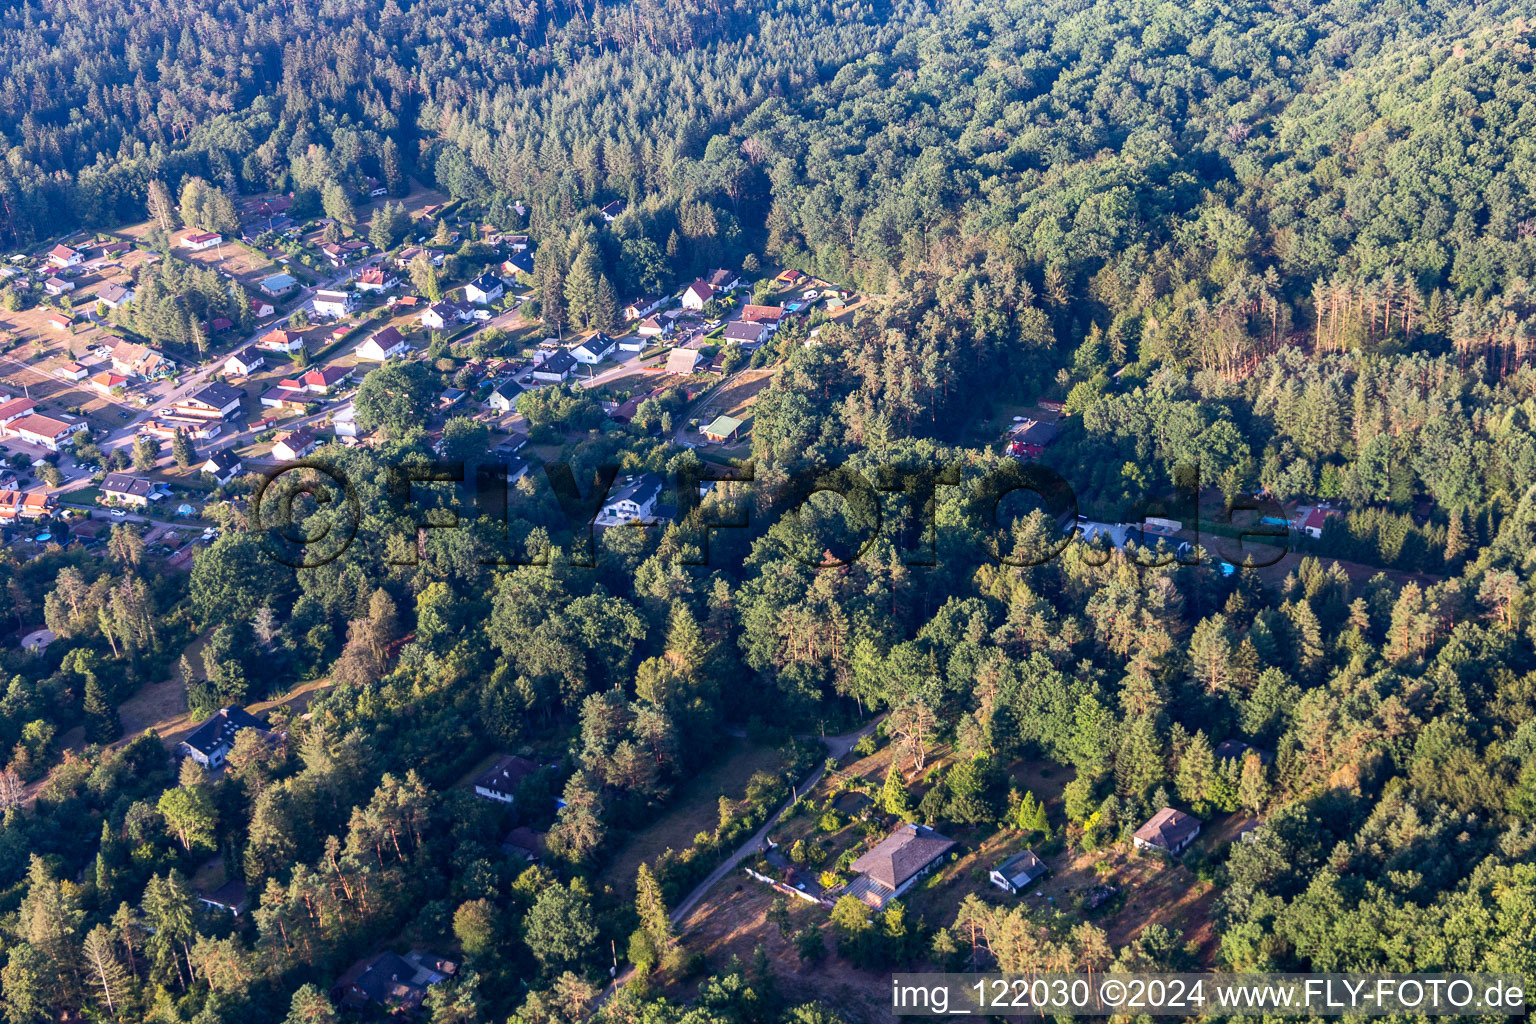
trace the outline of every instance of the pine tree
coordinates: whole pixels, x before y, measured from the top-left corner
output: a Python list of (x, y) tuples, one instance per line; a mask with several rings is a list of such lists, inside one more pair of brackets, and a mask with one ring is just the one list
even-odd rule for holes
[(1212, 747), (1203, 731), (1197, 731), (1186, 745), (1180, 758), (1175, 781), (1175, 787), (1181, 799), (1195, 807), (1203, 805), (1207, 799), (1216, 768)]
[(592, 321), (593, 326), (598, 330), (613, 333), (622, 329), (623, 323), (616, 293), (610, 279), (605, 275), (599, 275), (598, 283)]
[(82, 948), (85, 967), (92, 983), (101, 990), (101, 997), (109, 1014), (116, 1014), (118, 1005), (122, 1004), (128, 985), (128, 973), (117, 957), (112, 931), (104, 925), (99, 924), (86, 935)]
[(173, 231), (177, 224), (175, 206), (169, 190), (163, 181), (153, 180), (149, 185), (147, 203), (150, 218), (167, 234)]
[(660, 885), (648, 865), (642, 863), (637, 871), (636, 890), (636, 908), (641, 930), (645, 933), (657, 955), (660, 964), (665, 970), (675, 966), (678, 959), (678, 948)]
[(589, 241), (583, 245), (572, 265), (566, 278), (564, 291), (567, 315), (572, 324), (584, 328), (593, 327), (597, 300), (598, 279), (601, 272), (599, 258), (595, 244)]
[(172, 451), (175, 462), (183, 470), (190, 468), (196, 457), (195, 451), (188, 436), (184, 430), (178, 429), (172, 436)]
[(905, 784), (897, 763), (897, 758), (893, 757), (880, 796), (880, 807), (886, 813), (910, 821), (915, 817), (910, 794)]
[(116, 710), (107, 698), (96, 674), (87, 674), (83, 698), (83, 710), (85, 718), (85, 730), (87, 739), (94, 743), (109, 743), (117, 739), (122, 731)]
[(380, 158), (381, 171), (385, 185), (391, 196), (401, 197), (407, 194), (408, 185), (402, 165), (400, 149), (393, 137), (386, 137), (381, 149)]
[(1265, 769), (1261, 759), (1257, 753), (1249, 751), (1243, 759), (1240, 778), (1237, 788), (1237, 803), (1251, 813), (1257, 814), (1261, 811), (1268, 799), (1268, 785), (1265, 775)]
[[(558, 334), (563, 333), (563, 328), (567, 321), (567, 315), (565, 303), (565, 276), (559, 255), (551, 253), (541, 267), (538, 281), (541, 306), (540, 316), (544, 323), (554, 328)], [(548, 246), (552, 251), (555, 246)]]

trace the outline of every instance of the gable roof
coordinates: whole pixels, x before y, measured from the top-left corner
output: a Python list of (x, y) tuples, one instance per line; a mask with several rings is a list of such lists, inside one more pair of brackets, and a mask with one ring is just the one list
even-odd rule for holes
[(109, 282), (101, 287), (98, 291), (97, 296), (100, 300), (110, 303), (122, 301), (131, 293), (131, 287), (119, 282)]
[(223, 383), (214, 382), (207, 385), (192, 396), (192, 400), (209, 405), (216, 408), (221, 408), (231, 403), (240, 401), (243, 397), (243, 391)]
[(727, 323), (723, 335), (724, 339), (742, 342), (759, 342), (762, 338), (763, 332), (767, 329), (767, 325), (740, 320)]
[(775, 323), (779, 321), (783, 314), (783, 307), (777, 306), (746, 304), (742, 309), (740, 320), (749, 323), (758, 322)]
[(1023, 850), (997, 865), (992, 871), (1000, 875), (1016, 888), (1026, 885), (1047, 872), (1047, 866), (1032, 850)]
[(700, 354), (697, 350), (679, 348), (671, 351), (668, 355), (666, 366), (666, 373), (688, 376), (694, 373)]
[(151, 481), (125, 473), (110, 473), (103, 477), (100, 488), (103, 493), (124, 494), (139, 497), (147, 497), (155, 491), (155, 485)]
[(892, 890), (899, 888), (929, 864), (943, 855), (956, 845), (954, 841), (925, 826), (904, 824), (884, 840), (855, 860), (851, 866), (854, 872), (866, 875)]
[(1172, 808), (1164, 807), (1147, 822), (1135, 831), (1134, 837), (1148, 844), (1170, 850), (1188, 841), (1200, 829), (1200, 822), (1192, 816)]
[(229, 448), (213, 451), (204, 461), (203, 466), (206, 468), (211, 465), (216, 472), (221, 473), (227, 472), (242, 463), (241, 461)]
[(484, 772), (477, 776), (474, 782), (474, 786), (510, 796), (514, 795), (519, 783), (538, 770), (538, 765), (529, 759), (514, 755), (507, 755), (499, 758)]
[(615, 339), (603, 332), (598, 333), (580, 343), (575, 348), (597, 356), (602, 356), (611, 350), (615, 344)]
[(236, 733), (242, 729), (254, 728), (266, 733), (267, 725), (238, 706), (228, 706), (217, 712), (184, 738), (183, 743), (207, 756), (233, 745)]
[(480, 290), (488, 293), (498, 288), (504, 289), (504, 284), (501, 279), (487, 270), (469, 283)]

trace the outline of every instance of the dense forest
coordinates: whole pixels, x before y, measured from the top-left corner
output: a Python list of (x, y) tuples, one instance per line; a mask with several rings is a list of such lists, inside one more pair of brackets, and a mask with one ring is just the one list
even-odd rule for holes
[[(769, 961), (706, 963), (678, 948), (665, 913), (826, 754), (817, 741), (887, 712), (877, 738), (913, 756), (942, 741), (962, 756), (938, 778), (891, 779), (881, 803), (891, 814), (944, 827), (1004, 822), (1021, 806), (1002, 769), (1023, 756), (1070, 768), (1059, 828), (1085, 850), (1119, 842), (1162, 805), (1263, 816), (1262, 832), (1198, 866), (1216, 885), (1217, 966), (1239, 970), (1536, 971), (1536, 629), (1530, 584), (1536, 533), (1536, 58), (1522, 5), (1431, 0), (1171, 4), (1115, 0), (786, 0), (780, 4), (243, 0), (189, 4), (29, 1), (0, 10), (1, 237), (13, 247), (143, 219), (147, 197), (201, 177), (231, 196), (279, 191), (312, 205), (375, 176), (399, 197), (417, 180), (534, 239), (547, 320), (573, 267), (629, 296), (679, 286), (710, 266), (792, 266), (876, 297), (851, 322), (788, 325), (753, 360), (778, 369), (753, 408), (754, 485), (725, 484), (666, 530), (585, 530), (535, 476), (518, 482), (505, 523), (478, 517), (412, 545), (418, 513), (393, 498), (389, 469), (436, 458), (418, 411), (453, 374), (425, 361), (378, 369), (360, 407), (380, 446), (323, 453), (358, 489), (357, 540), (333, 562), (297, 571), (271, 558), (267, 524), (235, 518), (187, 574), (167, 573), (124, 526), (102, 548), (0, 558), (0, 619), (58, 634), (44, 655), (0, 650), (0, 1005), (9, 1024), (71, 1019), (307, 1024), (344, 1019), (325, 992), (350, 962), (399, 938), (463, 961), (422, 1010), (429, 1022), (834, 1022), (779, 981)], [(1064, 403), (1063, 435), (1047, 457), (1086, 511), (1111, 521), (1138, 515), (1196, 469), (1212, 498), (1332, 499), (1346, 509), (1272, 574), (1070, 546), (1040, 510), (988, 522), (985, 482), (1006, 460), (976, 440), (975, 424), (1042, 397)], [(1118, 948), (1064, 911), (996, 913), (970, 902), (945, 920), (831, 919), (838, 954), (868, 969), (961, 965), (952, 929), (1028, 927), (1037, 940), (1008, 967), (1034, 970), (1063, 951), (1092, 967), (1187, 968), (1183, 938), (1157, 926)], [(124, 736), (117, 709), (145, 685), (182, 678), (195, 716), (325, 678), (301, 714), (273, 711), (283, 744), (241, 740), (219, 777), (170, 762), (157, 735)], [(617, 850), (707, 764), (727, 728), (783, 748), (783, 771), (761, 773), (694, 847), (644, 866), (631, 894), (596, 881)], [(520, 408), (584, 485), (595, 469), (697, 473), (699, 455), (607, 418), (581, 390), (550, 388)], [(548, 857), (528, 868), (500, 852), (509, 814), (454, 783), (491, 751), (524, 751), (542, 766), (521, 786), (514, 823), (547, 832)], [(218, 283), (166, 260), (130, 315), (145, 335), (186, 336), (193, 312), (245, 317)], [(792, 473), (847, 465), (872, 481), (949, 466), (953, 484), (882, 492), (883, 530), (866, 504), (819, 495), (792, 512)], [(252, 907), (239, 920), (200, 911), (189, 879), (211, 857), (248, 886)], [(624, 957), (663, 980), (689, 979), (686, 998), (635, 983), (593, 1010), (611, 962)], [(1219, 760), (1213, 746), (1236, 735), (1275, 757)]]

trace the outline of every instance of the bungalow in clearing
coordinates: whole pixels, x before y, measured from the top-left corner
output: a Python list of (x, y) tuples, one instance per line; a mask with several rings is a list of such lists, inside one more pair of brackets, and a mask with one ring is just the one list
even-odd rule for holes
[(737, 433), (743, 424), (742, 420), (726, 415), (722, 415), (702, 428), (702, 432), (709, 441), (716, 443), (722, 443), (728, 440), (737, 440)]
[(357, 347), (354, 355), (360, 360), (382, 362), (404, 354), (410, 349), (404, 338), (395, 327), (389, 326), (371, 336)]
[(992, 869), (990, 876), (991, 883), (1012, 894), (1016, 894), (1047, 873), (1048, 869), (1043, 861), (1030, 850), (1025, 850), (1007, 859)]
[(1187, 847), (1200, 832), (1201, 821), (1188, 814), (1165, 806), (1147, 822), (1136, 830), (1133, 836), (1133, 845), (1139, 849), (1156, 849), (1172, 855), (1177, 854)]
[(238, 706), (229, 706), (220, 710), (200, 725), (179, 744), (178, 749), (182, 754), (207, 769), (215, 769), (222, 765), (233, 746), (238, 733), (245, 729), (257, 729), (265, 739), (269, 734), (266, 724)]
[(538, 862), (544, 853), (544, 835), (526, 826), (518, 826), (509, 831), (502, 841), (501, 850), (505, 856), (519, 858), (531, 864)]
[(182, 240), (183, 247), (193, 251), (200, 251), (212, 248), (222, 243), (222, 234), (213, 232), (199, 232), (185, 235)]
[(855, 860), (850, 868), (859, 875), (846, 887), (846, 892), (879, 911), (891, 900), (900, 896), (931, 871), (956, 844), (950, 839), (925, 826), (903, 824), (884, 840)]
[(514, 801), (517, 789), (523, 780), (538, 770), (538, 765), (529, 759), (514, 755), (499, 757), (485, 772), (477, 776), (474, 782), (474, 791), (477, 796), (508, 804)]

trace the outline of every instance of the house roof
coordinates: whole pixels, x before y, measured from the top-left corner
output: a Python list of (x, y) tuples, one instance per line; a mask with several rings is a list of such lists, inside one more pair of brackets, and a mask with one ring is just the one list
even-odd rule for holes
[(1032, 850), (1024, 850), (1012, 856), (996, 866), (993, 870), (1001, 875), (1011, 884), (1017, 888), (1026, 885), (1047, 872), (1047, 866)]
[(723, 333), (723, 337), (729, 340), (741, 342), (756, 342), (761, 340), (765, 325), (741, 320), (737, 320), (727, 324)]
[(568, 350), (562, 349), (551, 354), (545, 361), (534, 368), (534, 372), (550, 372), (561, 373), (568, 372), (577, 362)]
[(389, 326), (372, 335), (369, 339), (385, 350), (404, 342), (404, 338), (395, 326)]
[(707, 282), (702, 280), (698, 280), (690, 284), (686, 290), (697, 295), (704, 300), (707, 301), (713, 297), (715, 289)]
[(78, 251), (61, 243), (55, 246), (50, 252), (50, 256), (62, 259), (69, 259), (79, 255)]
[(265, 732), (267, 728), (265, 723), (251, 715), (239, 706), (228, 706), (217, 712), (184, 738), (183, 743), (206, 756), (210, 756), (220, 749), (232, 746), (237, 732), (246, 728), (254, 728)]
[(595, 356), (601, 356), (612, 350), (615, 344), (615, 339), (605, 333), (599, 332), (576, 346), (575, 348), (589, 353)]
[(514, 755), (507, 755), (499, 758), (485, 771), (475, 778), (474, 787), (513, 796), (519, 784), (526, 778), (538, 770), (538, 765), (529, 759)]
[(214, 232), (200, 232), (198, 233), (190, 233), (184, 236), (184, 242), (191, 244), (200, 244), (222, 238), (221, 234)]
[(216, 408), (222, 408), (233, 402), (237, 402), (243, 398), (243, 392), (239, 389), (226, 384), (214, 382), (207, 385), (192, 396), (192, 400), (209, 405)]
[(228, 448), (211, 452), (203, 464), (204, 468), (210, 467), (218, 473), (224, 473), (237, 466), (241, 465), (241, 460)]
[(1171, 849), (1186, 842), (1199, 830), (1200, 822), (1192, 816), (1172, 808), (1164, 807), (1134, 833), (1135, 838), (1145, 843), (1165, 849)]
[(287, 347), (299, 339), (298, 333), (279, 328), (275, 328), (261, 337), (258, 344), (279, 347)]
[(783, 307), (775, 306), (746, 304), (742, 309), (740, 320), (749, 323), (756, 322), (775, 323), (779, 321), (783, 314)]
[(359, 282), (374, 285), (382, 285), (391, 280), (397, 280), (393, 274), (389, 274), (381, 268), (370, 268), (362, 273), (359, 278)]
[(504, 288), (504, 284), (501, 279), (488, 271), (486, 271), (469, 283), (481, 291), (489, 292), (498, 288)]
[(111, 473), (104, 477), (100, 486), (101, 491), (105, 493), (123, 494), (146, 498), (155, 491), (155, 484), (151, 481), (124, 473)]
[(704, 279), (712, 288), (722, 289), (739, 279), (739, 275), (726, 269), (716, 268)]
[(671, 351), (668, 355), (666, 366), (666, 373), (688, 376), (694, 373), (700, 354), (697, 350), (679, 348)]
[(542, 855), (544, 848), (544, 835), (526, 826), (519, 826), (510, 830), (502, 840), (502, 851), (509, 853), (520, 853), (535, 859)]
[(739, 429), (743, 424), (742, 420), (726, 415), (721, 415), (701, 429), (704, 434), (712, 436), (729, 436)]
[(250, 365), (258, 361), (264, 363), (264, 356), (253, 346), (247, 346), (227, 356), (226, 362), (232, 359), (246, 365)]
[(314, 296), (316, 301), (331, 303), (339, 302), (348, 304), (351, 300), (351, 293), (339, 290), (318, 290)]
[(943, 855), (956, 845), (954, 841), (925, 826), (904, 824), (884, 840), (855, 860), (851, 866), (854, 872), (865, 875), (893, 890), (899, 888), (929, 864)]
[(0, 421), (27, 414), (36, 407), (36, 401), (20, 396), (11, 398), (0, 405)]
[(644, 473), (635, 477), (605, 502), (605, 507), (614, 505), (622, 501), (632, 501), (637, 505), (643, 506), (655, 500), (660, 494), (665, 482), (660, 475), (652, 473)]
[(50, 417), (36, 414), (30, 414), (13, 421), (10, 425), (10, 430), (18, 432), (24, 431), (39, 436), (56, 438), (70, 431), (73, 424)]
[(513, 380), (508, 380), (503, 382), (493, 389), (493, 393), (507, 400), (514, 400), (524, 389)]
[(297, 452), (314, 444), (317, 439), (315, 434), (306, 427), (301, 427), (280, 438), (277, 443), (282, 444), (291, 450)]
[(97, 298), (107, 302), (120, 302), (131, 294), (132, 288), (119, 282), (109, 282), (98, 289)]
[(297, 278), (285, 273), (279, 273), (265, 278), (260, 282), (260, 286), (270, 291), (283, 290), (298, 284)]

